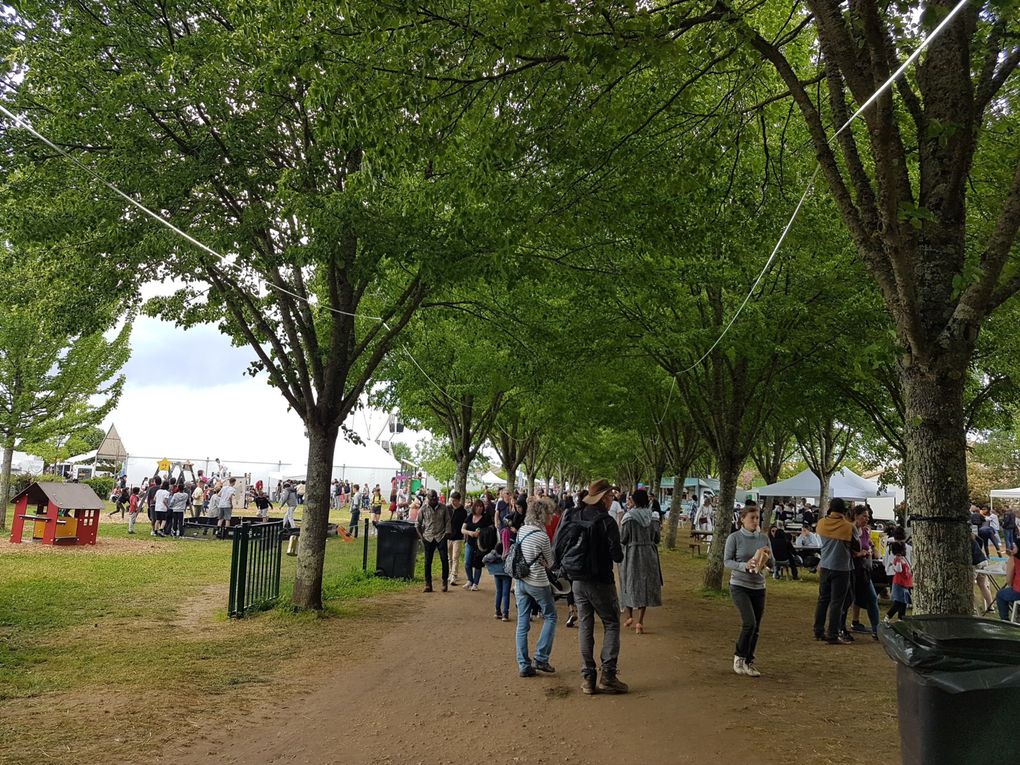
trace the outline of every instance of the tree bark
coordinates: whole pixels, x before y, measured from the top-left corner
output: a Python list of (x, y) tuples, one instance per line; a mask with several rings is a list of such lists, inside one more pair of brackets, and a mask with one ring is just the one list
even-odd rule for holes
[(2, 467), (0, 467), (0, 530), (6, 530), (6, 525), (7, 507), (9, 502), (10, 484), (10, 480), (12, 468), (14, 445), (14, 438), (9, 438), (3, 446), (3, 456)]
[(907, 491), (910, 515), (921, 517), (912, 523), (916, 580), (915, 589), (915, 613), (970, 615), (973, 609), (972, 574), (966, 472), (966, 438), (963, 420), (963, 392), (966, 368), (966, 355), (954, 360), (940, 358), (926, 368), (917, 363), (904, 366), (901, 376), (906, 401)]
[(506, 488), (513, 494), (516, 490), (516, 476), (519, 464), (515, 463), (507, 466), (507, 481)]
[(674, 476), (673, 489), (668, 526), (667, 541), (667, 545), (668, 549), (672, 550), (676, 549), (676, 544), (680, 515), (682, 508), (681, 501), (682, 493), (682, 489), (685, 477), (678, 474)]
[(824, 514), (827, 510), (830, 498), (831, 488), (831, 474), (823, 472), (819, 475), (820, 487), (820, 495), (818, 499), (820, 512)]
[(708, 553), (708, 559), (704, 576), (704, 586), (709, 589), (721, 590), (724, 570), (723, 555), (726, 538), (732, 530), (732, 521), (737, 483), (739, 478), (740, 465), (734, 461), (719, 459), (720, 477), (720, 490), (719, 505), (715, 508), (714, 529)]
[(650, 496), (655, 498), (659, 495), (662, 478), (665, 471), (664, 466), (660, 465), (656, 465), (654, 468), (652, 483), (650, 489)]
[(306, 479), (305, 505), (300, 530), (296, 571), (292, 602), (300, 609), (322, 610), (322, 579), (328, 520), (330, 506), (329, 497), (332, 472), (332, 464), (339, 428), (317, 425), (308, 423), (307, 427), (309, 440)]
[(454, 490), (460, 493), (463, 500), (467, 495), (466, 487), (468, 474), (471, 458), (461, 455), (457, 457), (457, 467), (454, 479)]

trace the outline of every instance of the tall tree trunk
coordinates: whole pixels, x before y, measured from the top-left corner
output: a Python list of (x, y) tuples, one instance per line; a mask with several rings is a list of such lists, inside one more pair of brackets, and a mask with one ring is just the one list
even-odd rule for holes
[(519, 465), (515, 463), (507, 466), (507, 482), (506, 486), (513, 494), (516, 490), (516, 477), (518, 466)]
[(831, 489), (831, 474), (828, 474), (823, 471), (819, 477), (820, 485), (820, 490), (818, 500), (820, 512), (824, 515), (827, 510), (830, 499)]
[(527, 476), (527, 493), (529, 497), (534, 496), (535, 492), (535, 484), (537, 475), (529, 472)]
[(454, 479), (454, 490), (460, 493), (463, 500), (467, 495), (467, 480), (471, 459), (471, 455), (457, 455), (456, 462), (457, 467)]
[(654, 468), (652, 483), (650, 489), (651, 489), (650, 493), (651, 497), (658, 498), (660, 490), (663, 475), (665, 471), (664, 466), (660, 465), (656, 465)]
[(14, 438), (9, 438), (3, 446), (3, 456), (2, 467), (0, 467), (0, 530), (6, 530), (6, 521), (7, 509), (9, 498), (14, 446)]
[(970, 550), (970, 530), (967, 517), (968, 497), (966, 474), (966, 436), (964, 424), (963, 392), (966, 368), (966, 356), (954, 362), (949, 359), (937, 360), (926, 369), (915, 363), (906, 366), (900, 371), (906, 405), (907, 487), (911, 516), (922, 516), (912, 524), (916, 578), (915, 609), (917, 614), (926, 613), (970, 615), (973, 608), (973, 575)]
[(670, 509), (670, 514), (668, 523), (667, 544), (668, 549), (673, 550), (676, 548), (676, 542), (681, 511), (682, 511), (681, 499), (682, 495), (682, 489), (685, 477), (678, 474), (674, 476), (673, 491)]
[(298, 608), (322, 610), (322, 579), (328, 520), (330, 505), (329, 498), (332, 473), (332, 464), (338, 432), (336, 427), (326, 427), (309, 423), (307, 429), (309, 440), (306, 479), (305, 503), (300, 530), (296, 571), (292, 602)]
[(737, 485), (741, 466), (738, 462), (720, 457), (718, 460), (720, 472), (720, 490), (719, 505), (715, 510), (713, 535), (704, 576), (704, 584), (706, 588), (718, 590), (722, 588), (722, 581), (724, 569), (723, 554), (726, 539), (732, 529), (732, 519)]

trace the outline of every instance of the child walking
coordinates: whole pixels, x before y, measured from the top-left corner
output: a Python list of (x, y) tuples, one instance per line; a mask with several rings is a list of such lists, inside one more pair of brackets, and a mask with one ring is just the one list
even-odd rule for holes
[(128, 534), (135, 534), (134, 528), (139, 510), (140, 494), (140, 487), (134, 487), (131, 491), (128, 502)]
[(893, 541), (890, 547), (893, 556), (892, 567), (893, 574), (892, 585), (892, 596), (893, 604), (884, 620), (888, 625), (895, 615), (901, 619), (905, 618), (907, 605), (911, 602), (911, 593), (913, 586), (913, 577), (911, 567), (905, 556), (906, 550), (904, 541)]

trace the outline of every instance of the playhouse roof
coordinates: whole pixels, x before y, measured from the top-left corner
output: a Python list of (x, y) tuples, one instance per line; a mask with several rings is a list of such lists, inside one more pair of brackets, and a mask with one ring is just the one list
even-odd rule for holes
[(27, 495), (29, 504), (33, 505), (52, 503), (61, 509), (90, 509), (103, 510), (105, 505), (103, 501), (89, 485), (77, 483), (36, 482), (14, 497), (12, 501), (16, 502)]

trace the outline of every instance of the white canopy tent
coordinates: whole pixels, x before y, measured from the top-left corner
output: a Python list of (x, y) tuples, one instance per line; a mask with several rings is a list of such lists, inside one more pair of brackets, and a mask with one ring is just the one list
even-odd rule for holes
[[(847, 468), (843, 468), (832, 475), (830, 482), (830, 497), (859, 500), (891, 496), (888, 492), (881, 489), (878, 484), (864, 479)], [(821, 493), (820, 480), (809, 468), (788, 479), (755, 490), (760, 497), (794, 497), (819, 498)]]
[(487, 486), (492, 486), (505, 485), (507, 480), (494, 473), (494, 472), (490, 470), (480, 477), (480, 482)]
[(990, 492), (991, 504), (994, 504), (994, 498), (1007, 499), (1020, 499), (1020, 487), (1015, 487), (1017, 488), (1007, 489), (993, 490)]

